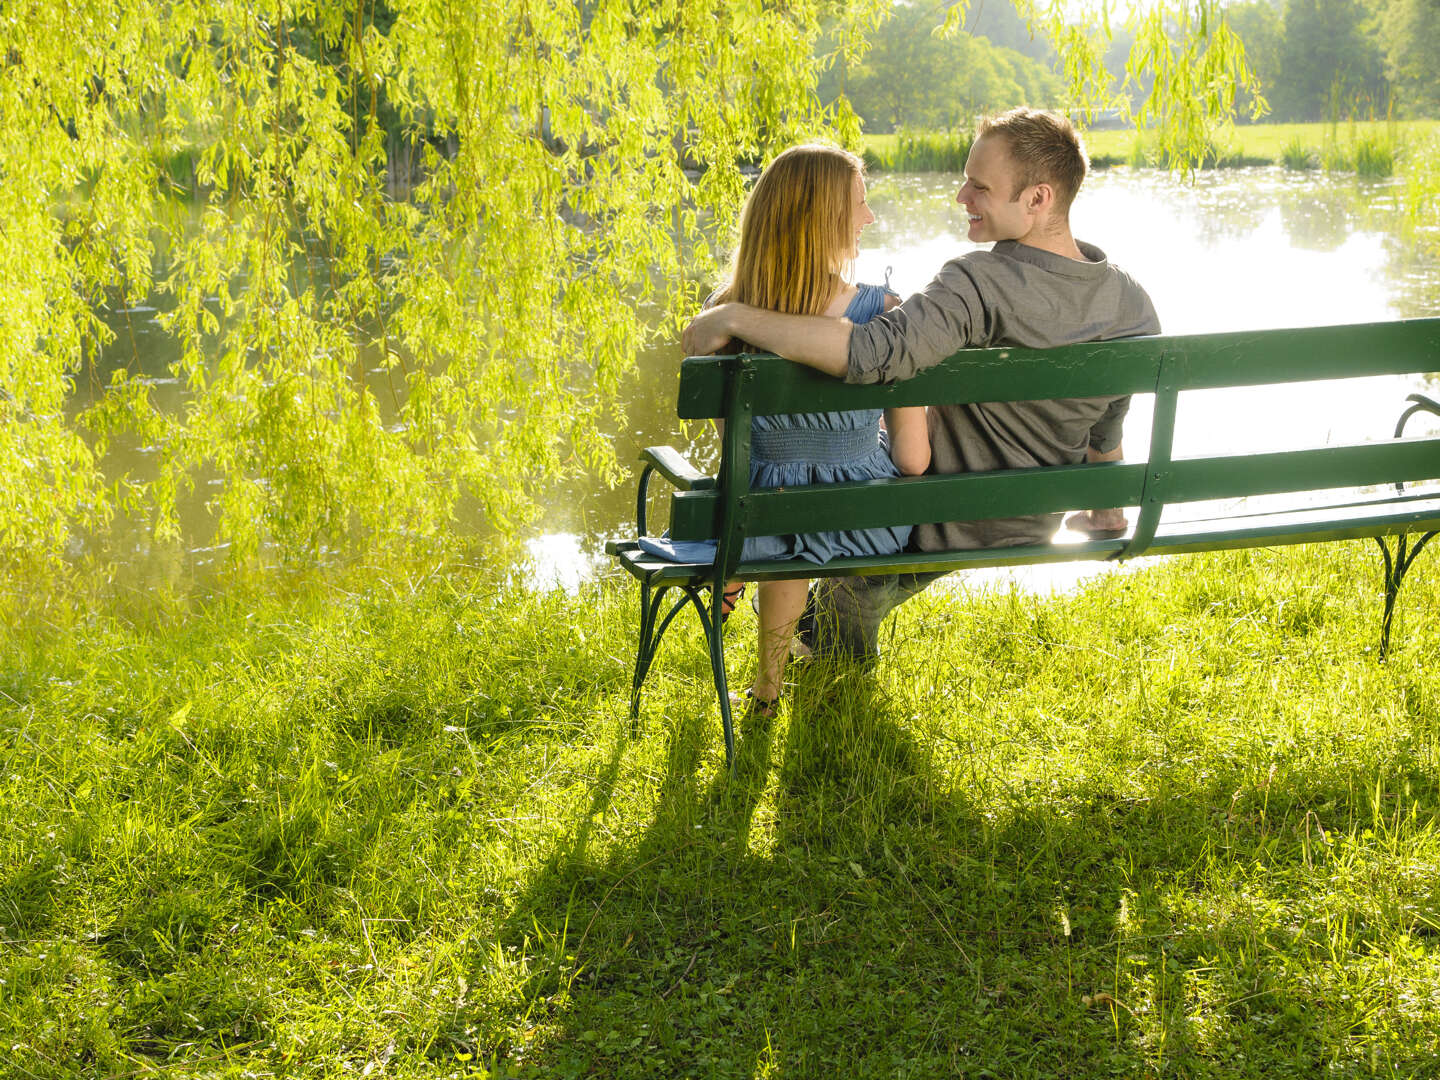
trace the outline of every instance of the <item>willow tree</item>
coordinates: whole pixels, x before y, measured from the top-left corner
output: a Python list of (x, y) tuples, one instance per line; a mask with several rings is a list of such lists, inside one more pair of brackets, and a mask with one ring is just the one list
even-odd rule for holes
[[(5, 0), (0, 26), (0, 282), (0, 559), (54, 559), (80, 534), (100, 534), (117, 513), (141, 520), (157, 540), (179, 539), (178, 503), (200, 497), (212, 508), (215, 537), (243, 557), (266, 541), (300, 553), (335, 543), (382, 544), (444, 534), (460, 499), (472, 499), (499, 529), (526, 519), (540, 485), (574, 469), (612, 480), (618, 469), (606, 437), (618, 383), (649, 336), (671, 334), (713, 269), (713, 245), (744, 195), (740, 162), (761, 160), (791, 141), (822, 134), (853, 142), (859, 131), (845, 104), (822, 110), (813, 90), (828, 57), (814, 55), (823, 22), (836, 49), (854, 58), (888, 0), (586, 0), (353, 0)], [(1179, 145), (1229, 109), (1238, 53), (1207, 0), (1180, 3), (1140, 44), (1162, 76), (1148, 105)], [(153, 374), (116, 347), (104, 314), (151, 300), (177, 346), (182, 408), (156, 407)], [(1066, 25), (1058, 9), (1025, 9), (1035, 25), (1056, 34), (1077, 101), (1099, 102), (1112, 90), (1095, 82), (1105, 36)], [(393, 195), (396, 139), (416, 151), (414, 190)], [(148, 451), (146, 469), (117, 470), (109, 451), (126, 440)], [(193, 162), (194, 196), (177, 197), (173, 163)]]

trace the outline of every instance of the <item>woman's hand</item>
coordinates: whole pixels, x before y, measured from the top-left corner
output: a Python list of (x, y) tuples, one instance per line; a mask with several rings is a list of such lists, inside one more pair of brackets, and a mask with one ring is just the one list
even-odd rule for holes
[(727, 322), (733, 305), (721, 304), (703, 311), (696, 315), (683, 331), (681, 345), (686, 356), (709, 355), (720, 351), (734, 336)]

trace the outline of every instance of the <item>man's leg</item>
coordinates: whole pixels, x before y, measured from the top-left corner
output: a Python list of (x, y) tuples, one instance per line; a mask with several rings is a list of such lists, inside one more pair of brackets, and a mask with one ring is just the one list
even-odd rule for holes
[(801, 641), (819, 657), (863, 661), (878, 656), (879, 627), (889, 612), (943, 576), (944, 572), (929, 573), (821, 579), (814, 584), (800, 627)]

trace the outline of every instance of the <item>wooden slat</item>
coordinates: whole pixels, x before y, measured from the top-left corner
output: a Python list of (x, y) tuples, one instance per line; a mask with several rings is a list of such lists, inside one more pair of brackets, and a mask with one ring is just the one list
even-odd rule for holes
[[(1118, 395), (1152, 390), (1162, 352), (1185, 357), (1187, 374), (1180, 390), (1440, 371), (1440, 317), (1369, 324), (1156, 337), (1078, 344), (1045, 351), (1016, 348), (963, 350), (915, 378), (886, 386), (851, 386), (807, 368), (766, 355), (746, 358), (757, 370), (756, 415), (911, 405)], [(686, 420), (721, 416), (725, 371), (738, 362), (736, 358), (701, 357), (683, 361), (677, 413)]]
[(1157, 383), (1145, 479), (1141, 494), (1139, 517), (1129, 543), (1122, 554), (1122, 558), (1143, 551), (1155, 534), (1163, 511), (1171, 476), (1168, 466), (1172, 458), (1174, 430), (1180, 389), (1187, 369), (1187, 357), (1167, 354), (1162, 360), (1161, 370)]
[[(1062, 511), (1139, 505), (1149, 464), (1119, 463), (929, 476), (751, 491), (740, 500), (738, 511), (748, 536), (865, 528), (939, 521), (965, 521)], [(1440, 437), (1261, 454), (1178, 459), (1162, 467), (1166, 505), (1299, 491), (1354, 487), (1440, 478)], [(720, 524), (721, 500), (714, 491), (678, 492), (672, 499), (671, 534), (679, 540), (715, 538)]]
[[(1168, 339), (1152, 338), (1090, 344), (1046, 352), (1022, 349), (967, 350), (910, 379), (889, 384), (853, 385), (768, 354), (744, 358), (757, 369), (756, 415), (898, 407), (909, 405), (1040, 398), (1106, 396), (1149, 391), (1154, 387), (1159, 355)], [(735, 358), (687, 358), (683, 363), (677, 413), (683, 419), (707, 419), (723, 415), (722, 395), (727, 363)]]
[(1424, 373), (1440, 370), (1440, 317), (1376, 323), (1189, 336), (1183, 339), (1190, 364), (1185, 390), (1383, 375)]
[(1179, 532), (1157, 536), (1145, 554), (1156, 555), (1252, 547), (1273, 546), (1367, 538), (1376, 536), (1426, 532), (1440, 528), (1440, 511), (1429, 509), (1343, 520), (1297, 521), (1244, 529), (1221, 529), (1210, 532)]
[(1167, 489), (1167, 504), (1299, 491), (1357, 487), (1440, 478), (1440, 438), (1419, 438), (1305, 450), (1242, 455), (1180, 459), (1171, 462)]
[[(1156, 555), (1226, 549), (1280, 546), (1440, 530), (1440, 504), (1432, 503), (1387, 513), (1377, 504), (1375, 513), (1362, 517), (1324, 518), (1316, 520), (1301, 516), (1253, 527), (1159, 532), (1146, 554)], [(935, 553), (905, 552), (894, 556), (839, 559), (819, 566), (807, 564), (800, 568), (809, 577), (857, 576), (876, 572), (911, 573), (1113, 559), (1127, 546), (1124, 539), (1060, 545), (1049, 544)], [(668, 581), (708, 581), (713, 572), (708, 565), (676, 564), (644, 554), (630, 541), (607, 546), (632, 575)], [(738, 573), (748, 580), (774, 580), (794, 577), (798, 568), (794, 560), (773, 560), (742, 564)]]
[[(1138, 501), (1145, 465), (1115, 463), (916, 477), (824, 485), (790, 489), (756, 489), (742, 499), (740, 510), (749, 536), (877, 527), (935, 521), (955, 521), (1131, 505)], [(715, 492), (682, 492), (672, 497), (671, 535), (681, 540), (706, 539), (717, 536), (722, 505)]]

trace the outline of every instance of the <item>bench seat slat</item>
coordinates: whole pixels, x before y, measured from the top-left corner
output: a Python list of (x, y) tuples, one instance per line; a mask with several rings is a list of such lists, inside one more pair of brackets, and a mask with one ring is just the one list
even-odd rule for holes
[[(919, 572), (1020, 564), (1037, 564), (1112, 558), (1124, 547), (1123, 540), (1106, 540), (1070, 545), (1042, 544), (938, 553), (904, 552), (891, 556), (872, 556), (837, 559), (818, 565), (799, 560), (767, 560), (741, 563), (736, 575), (746, 580), (780, 580), (804, 577), (858, 576), (880, 572)], [(632, 542), (612, 542), (607, 551), (618, 558), (627, 571), (638, 577), (649, 575), (653, 581), (707, 583), (713, 578), (712, 564), (674, 563), (644, 553)]]
[[(1234, 517), (1166, 524), (1144, 553), (1150, 555), (1308, 543), (1427, 531), (1440, 528), (1440, 496), (1420, 499), (1349, 504), (1350, 513), (1316, 518), (1325, 508), (1256, 516), (1260, 524), (1238, 527)], [(736, 575), (747, 580), (777, 580), (798, 577), (856, 576), (876, 572), (912, 572), (1102, 560), (1115, 557), (1126, 546), (1125, 538), (1069, 544), (1031, 545), (935, 553), (906, 552), (896, 555), (841, 559), (818, 565), (795, 560), (770, 560), (741, 563)], [(675, 563), (644, 553), (634, 541), (611, 541), (606, 548), (631, 574), (661, 582), (708, 582), (714, 574), (710, 564)]]

